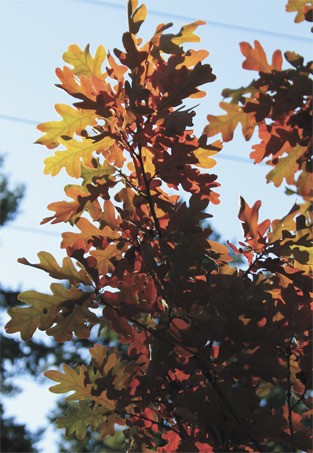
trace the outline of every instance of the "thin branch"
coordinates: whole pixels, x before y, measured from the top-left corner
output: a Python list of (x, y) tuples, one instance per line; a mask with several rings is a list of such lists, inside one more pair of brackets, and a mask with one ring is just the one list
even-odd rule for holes
[(303, 400), (308, 389), (307, 388), (307, 384), (304, 389), (302, 394), (300, 396), (298, 400), (291, 406), (291, 410), (294, 411), (295, 407), (297, 407)]
[(257, 255), (256, 257), (253, 261), (249, 266), (247, 270), (246, 270), (242, 276), (243, 279), (250, 273), (252, 269), (265, 255), (269, 253), (269, 252), (266, 248), (265, 250), (258, 254)]
[(146, 199), (148, 202), (146, 194), (133, 184), (121, 170), (116, 168), (117, 173), (124, 179), (125, 184), (127, 184), (132, 188), (140, 195)]
[[(197, 361), (204, 376), (205, 376), (212, 388), (228, 410), (232, 416), (236, 421), (240, 427), (254, 445), (258, 452), (262, 452), (263, 450), (261, 446), (238, 416), (236, 412), (218, 384), (214, 379), (208, 367), (208, 364), (212, 365), (204, 355), (199, 351), (196, 353), (181, 342), (178, 339), (176, 344), (161, 335), (156, 331), (148, 327), (136, 320), (128, 317), (124, 315), (127, 320), (142, 328), (147, 331), (153, 336), (159, 339), (172, 347), (180, 346), (186, 351), (192, 354), (199, 361)], [(116, 311), (120, 309), (100, 299), (103, 304), (108, 307)]]
[(127, 415), (132, 417), (136, 417), (140, 419), (145, 420), (157, 425), (161, 426), (163, 428), (173, 431), (177, 434), (180, 435), (180, 432), (174, 428), (168, 425), (166, 425), (162, 423), (148, 418), (141, 415), (133, 414), (127, 412), (121, 411), (122, 412), (118, 411), (119, 415)]
[(160, 239), (162, 238), (162, 232), (160, 227), (159, 220), (156, 214), (150, 190), (150, 182), (148, 181), (143, 162), (142, 155), (142, 148), (141, 144), (138, 144), (139, 153), (138, 155), (138, 159), (142, 173), (146, 189), (146, 194), (147, 200), (149, 204), (150, 209), (155, 225), (157, 231)]
[(288, 345), (286, 349), (287, 361), (287, 394), (288, 416), (288, 421), (290, 433), (292, 444), (292, 451), (295, 452), (297, 451), (295, 443), (294, 433), (293, 420), (293, 408), (291, 402), (291, 398), (292, 394), (291, 389), (291, 370), (290, 365), (291, 349), (291, 345), (293, 338), (290, 338)]

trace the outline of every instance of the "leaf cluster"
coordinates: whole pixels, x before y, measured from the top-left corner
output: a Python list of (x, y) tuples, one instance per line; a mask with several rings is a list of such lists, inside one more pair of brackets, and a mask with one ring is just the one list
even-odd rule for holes
[[(209, 53), (185, 48), (186, 43), (200, 41), (195, 31), (202, 21), (186, 25), (177, 34), (166, 32), (172, 24), (160, 24), (149, 41), (144, 44), (137, 34), (146, 17), (146, 8), (131, 0), (127, 3), (129, 29), (122, 37), (124, 49), (108, 53), (100, 45), (93, 58), (88, 47), (70, 46), (63, 58), (70, 65), (57, 70), (61, 88), (75, 98), (74, 106), (56, 106), (62, 120), (38, 125), (44, 134), (37, 142), (57, 151), (45, 161), (45, 173), (56, 175), (64, 168), (70, 176), (82, 181), (64, 187), (69, 200), (49, 204), (54, 214), (42, 222), (65, 222), (77, 229), (62, 234), (61, 246), (67, 254), (61, 265), (47, 252), (38, 253), (39, 263), (30, 263), (24, 257), (20, 263), (45, 271), (61, 283), (52, 283), (50, 295), (28, 290), (17, 297), (25, 305), (8, 310), (11, 318), (6, 328), (8, 333), (20, 332), (23, 339), (29, 340), (38, 328), (60, 342), (87, 338), (96, 330), (99, 339), (89, 350), (89, 360), (74, 366), (64, 365), (63, 371), (49, 370), (45, 375), (55, 382), (50, 391), (59, 394), (70, 392), (68, 412), (56, 424), (81, 440), (90, 432), (98, 432), (102, 438), (113, 434), (119, 425), (127, 442), (126, 451), (311, 451), (309, 421), (311, 416), (310, 331), (311, 277), (310, 258), (311, 222), (308, 191), (303, 181), (308, 177), (309, 151), (308, 117), (311, 111), (312, 96), (308, 91), (311, 67), (293, 54), (286, 54), (294, 69), (282, 70), (281, 52), (275, 51), (270, 65), (260, 44), (241, 44), (245, 68), (259, 71), (259, 78), (245, 88), (223, 92), (232, 101), (221, 103), (227, 114), (220, 117), (208, 116), (209, 122), (200, 138), (191, 129), (195, 112), (184, 107), (185, 99), (202, 97), (205, 93), (198, 87), (215, 80), (211, 66), (203, 61)], [(257, 162), (270, 155), (273, 169), (267, 177), (278, 184), (284, 176), (305, 201), (297, 204), (281, 219), (259, 221), (260, 200), (250, 207), (242, 197), (239, 215), (245, 239), (229, 247), (248, 261), (246, 271), (232, 266), (228, 247), (214, 239), (207, 224), (209, 203), (218, 203), (217, 176), (209, 172), (214, 164), (212, 157), (223, 148), (220, 140), (209, 144), (207, 139), (220, 131), (227, 142), (239, 121), (248, 140), (257, 126), (262, 142), (252, 153)], [(103, 327), (108, 323), (117, 336), (120, 347), (103, 345)]]

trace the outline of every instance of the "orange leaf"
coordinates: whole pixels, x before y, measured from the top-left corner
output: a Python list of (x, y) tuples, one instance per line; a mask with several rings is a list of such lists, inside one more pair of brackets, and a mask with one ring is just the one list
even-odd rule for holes
[(261, 72), (269, 73), (273, 70), (281, 71), (282, 66), (282, 56), (280, 51), (276, 50), (273, 55), (272, 61), (272, 65), (269, 65), (265, 52), (259, 41), (255, 40), (254, 42), (255, 48), (252, 47), (249, 43), (245, 42), (240, 42), (240, 48), (242, 53), (246, 58), (242, 65), (244, 69), (260, 71)]
[(240, 197), (240, 206), (239, 219), (242, 221), (245, 237), (248, 243), (253, 249), (254, 251), (258, 252), (262, 250), (264, 246), (265, 240), (263, 237), (265, 233), (268, 229), (270, 225), (270, 220), (268, 219), (259, 224), (258, 221), (258, 212), (261, 205), (261, 200), (256, 201), (251, 209), (242, 197)]

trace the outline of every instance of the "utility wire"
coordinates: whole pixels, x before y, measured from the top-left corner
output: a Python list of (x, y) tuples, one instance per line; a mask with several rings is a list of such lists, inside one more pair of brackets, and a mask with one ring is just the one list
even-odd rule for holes
[(7, 228), (8, 229), (20, 231), (24, 233), (39, 234), (43, 235), (56, 236), (60, 237), (61, 235), (61, 233), (59, 233), (47, 230), (42, 230), (38, 228), (26, 227), (27, 226), (17, 225), (6, 225), (1, 227), (3, 229)]
[[(37, 125), (41, 122), (35, 120), (27, 119), (19, 117), (12, 116), (0, 114), (0, 119), (7, 121), (21, 123), (29, 124), (33, 125)], [(220, 154), (216, 155), (217, 160), (218, 159), (222, 159), (251, 165), (252, 164), (252, 160), (251, 159), (237, 156), (232, 156), (223, 154)], [(267, 165), (262, 162), (258, 165), (264, 166)]]
[(29, 124), (37, 126), (40, 122), (39, 120), (38, 122), (32, 119), (29, 119), (18, 117), (2, 114), (0, 114), (0, 119), (4, 120), (5, 121), (15, 122), (20, 123)]
[[(278, 32), (265, 30), (237, 25), (213, 21), (203, 18), (207, 25), (214, 27), (236, 30), (240, 30), (244, 32), (251, 33), (255, 33), (262, 34), (268, 36), (272, 36), (285, 39), (305, 42), (312, 43), (311, 38), (301, 37), (303, 36), (291, 35), (287, 34)], [(107, 1), (97, 0), (75, 0), (79, 3), (84, 3), (86, 4), (112, 8), (121, 10), (125, 11), (125, 5), (111, 2)], [(175, 19), (185, 21), (195, 21), (195, 17), (158, 11), (149, 9), (149, 14), (153, 15), (157, 15), (163, 17), (171, 19)]]

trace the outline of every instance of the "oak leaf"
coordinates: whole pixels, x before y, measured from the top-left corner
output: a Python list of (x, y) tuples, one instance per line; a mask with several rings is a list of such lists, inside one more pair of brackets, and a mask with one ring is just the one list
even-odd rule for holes
[(288, 0), (288, 2), (286, 5), (286, 11), (289, 12), (295, 12), (297, 13), (294, 20), (295, 23), (299, 23), (305, 20), (305, 14), (306, 14), (308, 10), (312, 10), (313, 8), (313, 1), (311, 0)]
[(74, 265), (72, 260), (68, 257), (64, 257), (62, 267), (60, 267), (56, 260), (50, 253), (42, 251), (38, 253), (38, 257), (41, 263), (37, 264), (32, 264), (24, 258), (17, 259), (19, 263), (40, 269), (41, 269), (49, 273), (49, 275), (53, 278), (64, 280), (68, 280), (71, 284), (76, 285), (81, 283), (85, 285), (92, 285), (92, 279), (85, 269), (83, 269), (81, 263), (76, 264), (82, 269), (77, 269)]
[[(81, 140), (69, 139), (71, 140), (59, 138), (59, 144), (65, 146), (67, 150), (56, 151), (55, 155), (47, 158), (44, 160), (45, 166), (44, 173), (54, 176), (60, 172), (62, 168), (65, 168), (70, 177), (79, 178), (81, 175), (81, 168), (82, 162), (89, 165), (95, 151), (99, 152), (107, 150), (116, 141), (109, 136), (96, 143), (90, 139), (81, 138)], [(107, 174), (113, 174), (115, 170), (112, 166), (110, 167), (107, 166), (106, 171)]]
[(138, 7), (138, 0), (130, 0), (128, 3), (128, 13), (129, 31), (134, 34), (137, 34), (142, 24), (146, 18), (147, 16), (147, 10), (145, 5), (143, 4)]
[(36, 143), (44, 145), (50, 149), (56, 148), (60, 144), (60, 140), (62, 136), (70, 137), (74, 135), (74, 133), (80, 135), (82, 131), (88, 126), (93, 126), (97, 124), (95, 112), (91, 110), (79, 110), (71, 107), (65, 104), (56, 104), (55, 109), (61, 116), (63, 120), (42, 123), (37, 126), (38, 130), (46, 134), (36, 141)]
[(199, 36), (195, 35), (194, 32), (200, 24), (201, 25), (205, 25), (205, 22), (201, 20), (198, 20), (194, 22), (186, 25), (181, 28), (178, 34), (171, 38), (171, 40), (174, 44), (178, 44), (178, 45), (182, 44), (186, 42), (200, 42), (200, 40)]
[(13, 318), (6, 324), (6, 332), (11, 333), (20, 332), (22, 340), (29, 340), (37, 328), (41, 330), (47, 330), (54, 322), (60, 310), (62, 310), (62, 303), (69, 301), (77, 301), (83, 298), (86, 299), (86, 294), (75, 287), (67, 288), (61, 284), (56, 283), (52, 283), (50, 287), (53, 295), (42, 294), (36, 291), (27, 291), (23, 292), (18, 295), (18, 300), (28, 305), (27, 307), (14, 307), (8, 310), (8, 314)]
[(104, 75), (101, 70), (101, 67), (106, 58), (106, 52), (103, 46), (98, 46), (94, 59), (90, 54), (89, 50), (90, 44), (87, 45), (84, 50), (81, 50), (79, 46), (75, 44), (69, 46), (68, 50), (63, 55), (63, 60), (72, 66), (73, 66), (73, 72), (77, 75), (90, 75), (92, 74), (100, 78)]
[(64, 373), (56, 370), (51, 370), (44, 373), (46, 377), (58, 383), (48, 389), (53, 393), (59, 394), (66, 393), (73, 391), (74, 393), (70, 395), (65, 399), (69, 401), (91, 399), (92, 384), (86, 384), (85, 382), (87, 369), (85, 365), (80, 366), (77, 371), (65, 364), (63, 366)]
[(210, 157), (218, 153), (222, 148), (222, 144), (220, 140), (218, 140), (204, 148), (200, 147), (194, 151), (193, 155), (197, 158), (198, 162), (194, 165), (201, 168), (208, 169), (213, 167), (216, 165), (216, 161)]
[(245, 42), (240, 43), (240, 48), (242, 53), (246, 58), (242, 65), (243, 69), (254, 70), (261, 72), (268, 73), (272, 72), (272, 70), (281, 71), (282, 67), (282, 55), (280, 50), (276, 50), (273, 55), (272, 59), (272, 63), (273, 64), (269, 65), (265, 52), (259, 41), (255, 40), (254, 42), (255, 48), (252, 47), (249, 43)]
[[(47, 335), (53, 336), (57, 342), (63, 342), (73, 340), (73, 334), (75, 334), (78, 338), (85, 339), (89, 338), (90, 334), (90, 330), (92, 326), (98, 323), (98, 319), (96, 315), (89, 310), (90, 306), (90, 299), (80, 304), (75, 305), (73, 309), (67, 315), (65, 306), (64, 311), (65, 313), (59, 314), (55, 320), (55, 324), (51, 328), (47, 329)], [(88, 321), (90, 325), (87, 324)]]
[(275, 166), (266, 176), (267, 183), (272, 181), (277, 188), (282, 184), (283, 179), (285, 179), (287, 184), (293, 184), (294, 182), (295, 173), (299, 170), (299, 164), (297, 161), (306, 151), (306, 147), (298, 145), (291, 149), (286, 157), (281, 157), (278, 161)]
[(96, 259), (97, 263), (97, 267), (100, 273), (100, 274), (105, 275), (109, 272), (111, 272), (114, 268), (114, 266), (111, 260), (111, 259), (116, 258), (121, 258), (121, 251), (117, 248), (116, 244), (109, 244), (105, 249), (101, 250), (92, 250), (90, 253), (91, 257), (92, 256)]
[(241, 196), (240, 198), (240, 207), (239, 218), (242, 222), (242, 225), (246, 240), (251, 247), (257, 252), (261, 251), (263, 249), (265, 242), (264, 236), (270, 225), (270, 220), (268, 219), (259, 224), (258, 221), (258, 212), (261, 205), (261, 200), (256, 201), (254, 205), (250, 208), (249, 206)]
[(242, 127), (242, 131), (244, 136), (246, 140), (250, 139), (253, 133), (255, 125), (253, 118), (250, 114), (244, 112), (240, 106), (233, 104), (224, 102), (220, 102), (220, 107), (228, 113), (223, 115), (218, 116), (212, 115), (208, 115), (207, 117), (209, 124), (205, 127), (204, 132), (209, 137), (213, 136), (219, 133), (221, 133), (224, 141), (226, 142), (232, 140), (234, 131), (240, 121)]
[(101, 423), (106, 418), (104, 415), (105, 411), (102, 407), (97, 405), (91, 408), (89, 401), (84, 400), (75, 405), (68, 408), (66, 416), (58, 418), (57, 423), (58, 428), (66, 428), (66, 435), (69, 436), (75, 434), (78, 440), (82, 440), (86, 435), (89, 426), (92, 431), (96, 431)]

